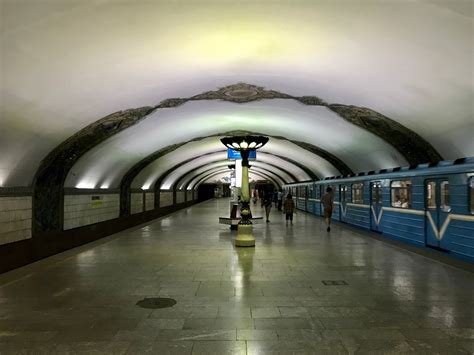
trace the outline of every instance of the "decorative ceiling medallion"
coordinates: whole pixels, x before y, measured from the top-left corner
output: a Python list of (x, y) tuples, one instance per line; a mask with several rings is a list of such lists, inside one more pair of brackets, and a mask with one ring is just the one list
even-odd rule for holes
[(298, 97), (272, 90), (267, 90), (262, 87), (241, 82), (239, 83), (226, 86), (214, 91), (209, 91), (187, 98), (171, 98), (161, 101), (159, 105), (154, 108), (156, 109), (177, 107), (189, 101), (212, 100), (220, 100), (237, 103), (244, 103), (266, 99), (294, 99), (306, 105), (328, 105), (323, 100), (315, 96), (308, 96)]
[(277, 91), (270, 90), (266, 90), (262, 87), (244, 83), (237, 83), (219, 89), (215, 91), (209, 91), (192, 97), (191, 100), (199, 100), (218, 99), (238, 103), (244, 103), (264, 99), (273, 99), (278, 98), (287, 99), (294, 98), (290, 95), (284, 94)]
[(238, 100), (250, 100), (254, 97), (258, 95), (258, 91), (250, 89), (251, 90), (243, 89), (235, 89), (237, 90), (233, 90), (224, 92), (224, 95), (231, 98), (231, 99)]

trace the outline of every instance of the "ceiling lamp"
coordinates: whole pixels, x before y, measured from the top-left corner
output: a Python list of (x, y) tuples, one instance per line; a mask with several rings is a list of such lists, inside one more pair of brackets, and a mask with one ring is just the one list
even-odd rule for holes
[(253, 150), (257, 149), (261, 147), (267, 143), (269, 139), (268, 137), (260, 136), (234, 136), (230, 137), (226, 137), (221, 139), (221, 141), (226, 147), (240, 151), (245, 150)]

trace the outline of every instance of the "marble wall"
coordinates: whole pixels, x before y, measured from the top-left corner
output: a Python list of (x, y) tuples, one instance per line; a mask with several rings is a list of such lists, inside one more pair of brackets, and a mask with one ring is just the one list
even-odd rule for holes
[(171, 191), (160, 191), (160, 206), (158, 207), (164, 207), (173, 205), (173, 192)]
[(154, 208), (155, 195), (154, 192), (146, 192), (145, 195), (145, 211), (153, 210)]
[(31, 238), (32, 216), (32, 196), (21, 196), (19, 197), (0, 197), (0, 245)]
[(116, 218), (118, 218), (120, 213), (120, 194), (86, 194), (82, 195), (65, 195), (64, 200), (64, 230), (71, 229), (104, 221)]
[(176, 203), (179, 204), (184, 203), (185, 201), (185, 191), (177, 191), (176, 194)]
[(143, 192), (139, 192), (135, 193), (131, 193), (131, 211), (130, 209), (131, 214), (135, 214), (143, 212)]

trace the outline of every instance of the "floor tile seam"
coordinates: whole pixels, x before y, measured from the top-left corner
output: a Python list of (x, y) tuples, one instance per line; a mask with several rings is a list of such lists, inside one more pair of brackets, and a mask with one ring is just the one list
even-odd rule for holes
[[(184, 210), (180, 209), (171, 213), (126, 229), (73, 248), (64, 251), (36, 261), (5, 273), (0, 274), (0, 289), (5, 286), (7, 286), (24, 279), (54, 267), (74, 257), (83, 252), (88, 251), (97, 247), (108, 243), (120, 238), (120, 234), (141, 229), (162, 219), (167, 218)], [(37, 267), (41, 268), (19, 278), (3, 283), (2, 279), (12, 274), (20, 273), (32, 268), (36, 269)], [(194, 204), (193, 207), (203, 203), (208, 202), (208, 200)], [(131, 236), (123, 236), (126, 238)]]

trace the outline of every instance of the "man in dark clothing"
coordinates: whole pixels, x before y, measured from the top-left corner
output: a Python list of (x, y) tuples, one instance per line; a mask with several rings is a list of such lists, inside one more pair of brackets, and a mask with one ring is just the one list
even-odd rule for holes
[(264, 201), (263, 205), (264, 204), (266, 216), (266, 222), (269, 223), (269, 217), (272, 205), (272, 194), (268, 192), (265, 194)]
[(331, 219), (334, 206), (334, 199), (332, 191), (332, 188), (328, 186), (326, 190), (326, 192), (321, 198), (321, 203), (323, 204), (324, 214), (325, 221), (327, 225), (327, 232), (330, 232)]
[(293, 223), (293, 214), (295, 210), (295, 205), (291, 194), (288, 194), (286, 200), (285, 198), (284, 207), (284, 212), (286, 215), (286, 225), (288, 225), (288, 221), (290, 221), (292, 225)]

